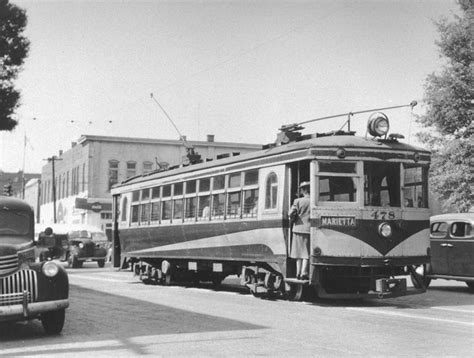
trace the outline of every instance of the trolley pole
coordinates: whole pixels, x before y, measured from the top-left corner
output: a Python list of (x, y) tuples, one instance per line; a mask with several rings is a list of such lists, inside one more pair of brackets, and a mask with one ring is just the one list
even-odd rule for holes
[(53, 223), (57, 223), (56, 214), (56, 188), (55, 169), (55, 162), (62, 159), (55, 156), (53, 156), (46, 159), (47, 161), (52, 163), (52, 186), (53, 206)]

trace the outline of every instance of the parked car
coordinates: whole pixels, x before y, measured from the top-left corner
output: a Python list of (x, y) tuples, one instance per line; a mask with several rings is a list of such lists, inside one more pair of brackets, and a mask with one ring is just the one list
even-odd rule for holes
[(108, 255), (108, 251), (110, 244), (104, 232), (99, 229), (94, 227), (79, 226), (72, 229), (68, 233), (68, 237), (70, 245), (70, 254), (68, 260), (69, 264), (74, 268), (82, 267), (83, 262), (88, 261), (96, 261), (99, 267), (104, 267)]
[(432, 216), (430, 219), (430, 242), (431, 262), (416, 270), (420, 274), (421, 282), (412, 276), (412, 281), (415, 287), (421, 287), (421, 285), (428, 287), (432, 279), (442, 279), (463, 281), (467, 284), (471, 291), (474, 291), (474, 213), (459, 213), (455, 214), (447, 214)]
[(24, 201), (14, 198), (0, 196), (0, 321), (20, 321), (36, 319), (40, 319), (46, 333), (57, 334), (62, 330), (65, 319), (65, 310), (69, 305), (68, 295), (69, 291), (68, 277), (64, 268), (52, 261), (35, 262), (34, 220), (35, 216), (32, 208)]
[[(37, 239), (39, 244), (44, 241), (46, 245), (41, 245), (42, 250), (37, 249), (37, 257), (41, 259), (57, 259), (67, 261), (69, 266), (73, 268), (81, 268), (84, 261), (96, 261), (99, 267), (104, 267), (108, 255), (108, 251), (111, 245), (103, 231), (96, 227), (90, 225), (80, 224), (52, 224), (48, 225), (42, 224)], [(46, 235), (45, 231), (50, 227), (54, 233), (54, 237)], [(43, 246), (45, 246), (50, 252), (46, 252)]]

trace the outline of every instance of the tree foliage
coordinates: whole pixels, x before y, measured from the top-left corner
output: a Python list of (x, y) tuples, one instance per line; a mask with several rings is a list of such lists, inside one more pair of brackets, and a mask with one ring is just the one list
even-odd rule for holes
[(27, 23), (26, 12), (7, 0), (0, 0), (0, 130), (11, 130), (16, 126), (17, 122), (14, 117), (15, 111), (19, 107), (20, 92), (14, 88), (14, 81), (17, 77), (20, 70), (28, 53), (29, 47), (29, 42), (27, 38), (22, 35)]
[(458, 0), (462, 15), (455, 15), (451, 21), (445, 18), (441, 19), (436, 24), (440, 37), (436, 43), (440, 51), (440, 55), (444, 60), (444, 65), (438, 73), (433, 73), (428, 76), (425, 83), (425, 95), (424, 100), (427, 109), (425, 114), (417, 120), (428, 129), (418, 134), (419, 140), (427, 145), (433, 152), (430, 180), (431, 189), (439, 195), (442, 200), (444, 210), (465, 212), (471, 209), (474, 189), (474, 175), (472, 155), (474, 130), (472, 122), (474, 107), (473, 69), (474, 43), (473, 37), (474, 31), (474, 0)]

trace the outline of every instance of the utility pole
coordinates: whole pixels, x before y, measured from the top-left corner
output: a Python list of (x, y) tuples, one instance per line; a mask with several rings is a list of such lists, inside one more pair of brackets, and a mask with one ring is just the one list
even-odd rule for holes
[(55, 169), (55, 161), (62, 160), (62, 159), (55, 156), (53, 156), (46, 159), (45, 160), (52, 163), (52, 184), (53, 204), (53, 211), (54, 209), (53, 216), (53, 222), (55, 223), (57, 222), (56, 217), (56, 188)]

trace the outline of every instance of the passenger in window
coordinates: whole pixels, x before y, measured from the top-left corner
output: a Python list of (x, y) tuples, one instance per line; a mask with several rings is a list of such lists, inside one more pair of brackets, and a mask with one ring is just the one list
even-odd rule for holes
[(300, 189), (301, 197), (295, 200), (289, 212), (290, 219), (293, 223), (292, 232), (293, 232), (290, 252), (290, 258), (296, 259), (296, 271), (297, 279), (308, 280), (309, 255), (310, 249), (310, 197), (309, 182), (302, 182), (300, 185)]

